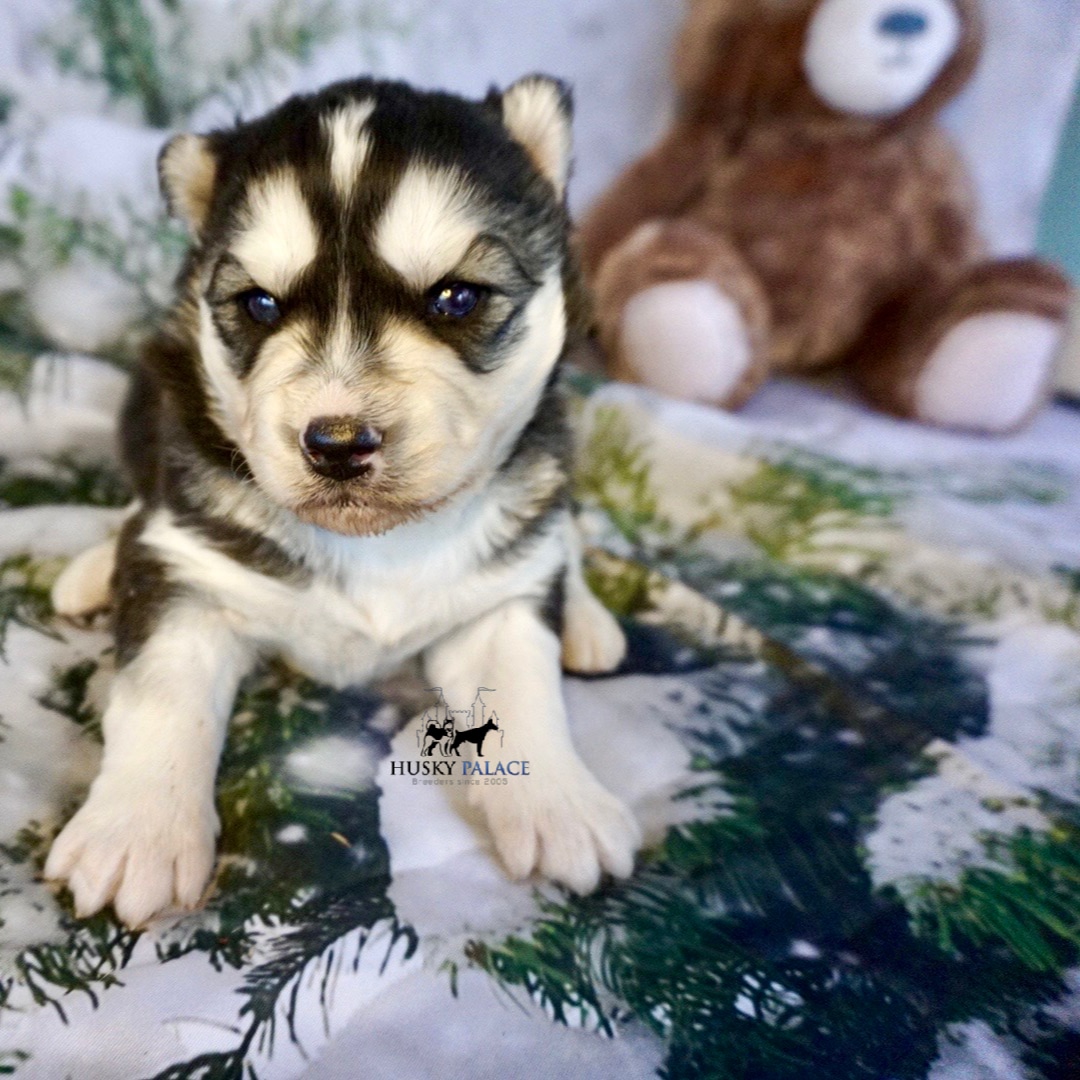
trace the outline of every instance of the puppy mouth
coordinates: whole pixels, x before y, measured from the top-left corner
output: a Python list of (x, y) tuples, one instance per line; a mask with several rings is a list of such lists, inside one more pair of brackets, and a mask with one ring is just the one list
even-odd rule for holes
[(407, 522), (416, 520), (424, 515), (425, 511), (420, 505), (398, 504), (378, 504), (344, 500), (310, 500), (293, 508), (293, 512), (301, 522), (346, 536), (366, 536), (379, 535)]
[(391, 518), (423, 512), (422, 505), (406, 498), (396, 497), (385, 491), (381, 491), (370, 485), (355, 482), (323, 487), (304, 497), (290, 508), (301, 520), (308, 521), (326, 517), (345, 519), (351, 516), (368, 519), (383, 517)]
[(302, 522), (345, 535), (357, 536), (382, 534), (399, 525), (418, 520), (441, 509), (473, 484), (473, 478), (468, 478), (448, 493), (429, 499), (406, 499), (364, 487), (335, 489), (310, 496), (292, 507), (292, 511)]

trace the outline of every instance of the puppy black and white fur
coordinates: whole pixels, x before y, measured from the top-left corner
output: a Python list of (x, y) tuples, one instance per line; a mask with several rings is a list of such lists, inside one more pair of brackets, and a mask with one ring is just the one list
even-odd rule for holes
[(570, 100), (560, 82), (534, 75), (480, 102), (363, 78), (289, 100), (265, 117), (206, 135), (177, 135), (160, 155), (161, 182), (170, 208), (189, 225), (192, 243), (172, 310), (145, 352), (122, 417), (122, 451), (139, 499), (118, 538), (77, 557), (56, 583), (53, 604), (66, 616), (112, 605), (118, 669), (103, 718), (105, 745), (101, 769), (84, 803), (53, 844), (44, 873), (69, 887), (81, 916), (110, 904), (129, 926), (201, 901), (216, 858), (215, 772), (238, 682), (262, 656), (275, 654), (332, 686), (358, 684), (420, 654), (426, 677), (452, 700), (471, 700), (478, 685), (498, 687), (501, 712), (514, 718), (515, 755), (531, 760), (530, 778), (514, 785), (470, 788), (508, 873), (520, 879), (536, 872), (584, 893), (605, 873), (628, 875), (640, 837), (634, 817), (587, 770), (572, 746), (561, 688), (561, 667), (594, 672), (617, 666), (625, 647), (619, 626), (586, 588), (568, 499), (568, 442), (558, 381), (561, 359), (580, 319), (579, 280), (569, 246), (565, 193), (570, 154)]

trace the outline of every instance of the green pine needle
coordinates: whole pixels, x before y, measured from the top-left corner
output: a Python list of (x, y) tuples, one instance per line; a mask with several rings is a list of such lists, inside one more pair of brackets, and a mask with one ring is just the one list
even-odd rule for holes
[(943, 951), (962, 956), (988, 947), (1003, 947), (1036, 972), (1056, 972), (1080, 956), (1080, 829), (1070, 824), (1059, 824), (1051, 833), (1039, 833), (1024, 829), (1009, 838), (991, 837), (986, 840), (987, 853), (1000, 867), (967, 867), (956, 885), (929, 881), (905, 891), (913, 916), (913, 927), (918, 934), (936, 942)]

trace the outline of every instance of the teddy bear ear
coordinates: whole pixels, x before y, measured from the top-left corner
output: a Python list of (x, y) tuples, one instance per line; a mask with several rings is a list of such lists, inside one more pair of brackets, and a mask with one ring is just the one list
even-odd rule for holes
[(572, 97), (568, 86), (555, 78), (542, 75), (530, 75), (515, 82), (501, 96), (502, 121), (513, 139), (523, 147), (540, 173), (551, 182), (558, 196), (563, 198), (569, 175), (571, 160)]
[(208, 137), (192, 134), (178, 134), (166, 143), (158, 158), (159, 182), (170, 214), (184, 220), (196, 237), (200, 235), (208, 217), (217, 171), (217, 161)]

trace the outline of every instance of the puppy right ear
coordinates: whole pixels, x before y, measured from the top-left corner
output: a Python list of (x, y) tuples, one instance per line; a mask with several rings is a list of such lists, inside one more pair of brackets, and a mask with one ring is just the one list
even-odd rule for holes
[(217, 161), (208, 137), (192, 134), (178, 134), (168, 141), (159, 155), (158, 166), (160, 186), (170, 214), (185, 221), (194, 236), (200, 235), (208, 217), (217, 173)]
[(560, 199), (564, 195), (571, 165), (571, 135), (572, 97), (569, 87), (557, 79), (542, 75), (530, 75), (516, 81), (499, 98), (503, 123), (514, 140), (523, 147), (538, 170), (552, 185)]

